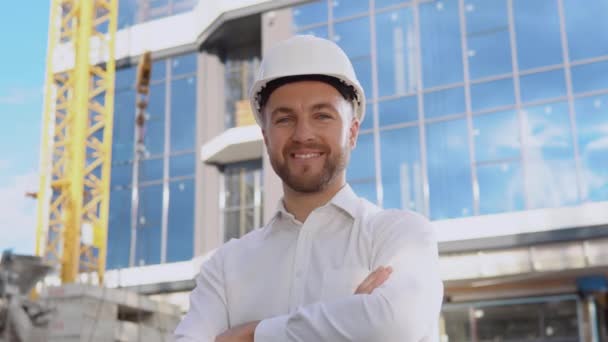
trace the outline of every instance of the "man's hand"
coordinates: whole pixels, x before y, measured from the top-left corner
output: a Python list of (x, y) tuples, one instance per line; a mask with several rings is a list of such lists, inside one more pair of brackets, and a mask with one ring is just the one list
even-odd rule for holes
[(386, 267), (381, 266), (371, 273), (358, 287), (355, 292), (355, 294), (371, 294), (373, 290), (382, 285), (390, 276), (393, 270), (390, 266)]
[(220, 335), (216, 337), (215, 342), (253, 342), (255, 330), (260, 321), (254, 321), (237, 326), (229, 329)]

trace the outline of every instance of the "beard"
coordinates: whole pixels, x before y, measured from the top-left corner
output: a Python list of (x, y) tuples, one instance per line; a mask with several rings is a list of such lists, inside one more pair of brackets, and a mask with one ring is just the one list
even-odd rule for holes
[[(277, 158), (270, 157), (270, 161), (273, 168), (282, 181), (294, 191), (302, 193), (314, 193), (323, 191), (345, 170), (350, 156), (350, 148), (346, 146), (338, 150), (337, 153), (331, 153), (331, 150), (324, 145), (319, 144), (311, 145), (312, 144), (303, 145), (297, 144), (296, 146), (292, 145), (288, 146), (284, 149), (282, 161)], [(317, 174), (311, 171), (311, 165), (306, 165), (297, 173), (290, 171), (289, 161), (291, 157), (291, 151), (298, 147), (314, 149), (323, 151), (324, 161), (321, 170)]]

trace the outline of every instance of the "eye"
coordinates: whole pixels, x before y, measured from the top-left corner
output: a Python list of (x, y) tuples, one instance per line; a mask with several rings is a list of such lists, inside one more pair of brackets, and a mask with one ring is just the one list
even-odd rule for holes
[(284, 117), (279, 117), (273, 122), (276, 124), (283, 124), (289, 122), (291, 118), (288, 116), (282, 116)]
[(318, 113), (317, 116), (318, 119), (325, 120), (333, 119), (333, 116), (331, 114), (325, 113), (321, 112), (323, 113)]

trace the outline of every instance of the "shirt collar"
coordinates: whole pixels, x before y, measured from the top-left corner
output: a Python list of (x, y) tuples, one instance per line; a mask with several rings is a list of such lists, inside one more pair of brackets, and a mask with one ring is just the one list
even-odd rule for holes
[[(345, 184), (334, 196), (325, 206), (332, 205), (337, 207), (343, 210), (353, 218), (355, 218), (356, 214), (358, 201), (358, 197), (351, 188), (349, 184)], [(295, 219), (293, 215), (287, 211), (284, 205), (283, 199), (282, 197), (277, 206), (276, 212), (273, 218), (278, 218), (282, 217)]]

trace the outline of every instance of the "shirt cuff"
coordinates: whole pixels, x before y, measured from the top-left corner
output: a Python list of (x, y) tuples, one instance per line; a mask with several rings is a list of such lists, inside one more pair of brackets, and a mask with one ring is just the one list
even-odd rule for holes
[(272, 318), (263, 320), (257, 325), (254, 334), (254, 342), (283, 342), (287, 341), (286, 329), (287, 321), (289, 317), (288, 315), (283, 315)]

